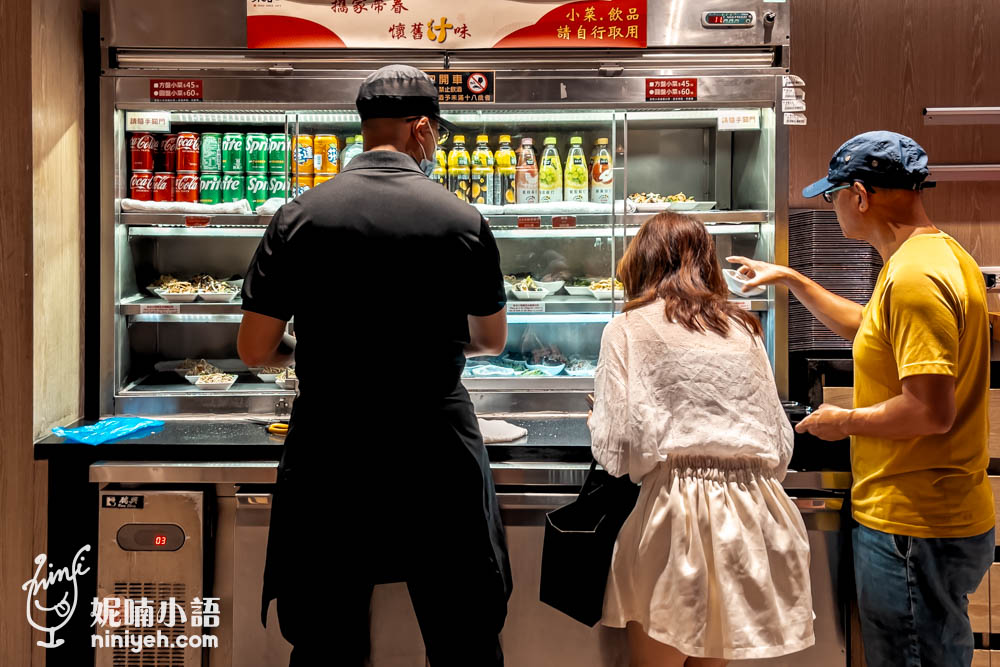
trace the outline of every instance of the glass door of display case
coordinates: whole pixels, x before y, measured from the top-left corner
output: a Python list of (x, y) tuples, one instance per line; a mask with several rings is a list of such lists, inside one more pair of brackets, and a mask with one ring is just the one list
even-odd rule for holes
[[(770, 108), (725, 109), (700, 109), (632, 110), (623, 113), (625, 130), (622, 142), (625, 185), (629, 201), (624, 219), (624, 249), (644, 221), (662, 210), (693, 216), (705, 224), (715, 243), (718, 258), (723, 270), (737, 268), (726, 261), (727, 257), (737, 255), (773, 262), (775, 249), (775, 116)], [(773, 287), (746, 294), (737, 291), (735, 283), (730, 289), (729, 300), (759, 317), (764, 329), (766, 346), (773, 363), (776, 347), (775, 293)]]
[[(256, 210), (272, 196), (283, 202), (294, 195), (292, 139), (296, 116), (283, 112), (169, 111), (169, 131), (151, 134), (152, 165), (135, 155), (134, 142), (144, 133), (125, 131), (125, 110), (116, 110), (116, 246), (115, 297), (116, 301), (115, 388), (116, 412), (144, 414), (258, 412), (286, 411), (295, 395), (295, 380), (286, 369), (249, 369), (237, 359), (236, 342), (242, 315), (239, 293), (244, 273), (271, 217)], [(152, 192), (143, 192), (141, 181), (149, 165), (155, 182)], [(200, 212), (190, 204), (226, 205), (228, 212)], [(205, 375), (218, 382), (204, 382)]]
[[(736, 131), (721, 123), (722, 109), (603, 110), (561, 109), (448, 110), (444, 116), (462, 129), (440, 145), (432, 178), (483, 213), (496, 237), (507, 287), (509, 332), (506, 350), (499, 357), (470, 359), (463, 379), (472, 392), (591, 391), (603, 327), (623, 309), (624, 292), (615, 275), (616, 264), (642, 222), (664, 209), (700, 218), (715, 240), (720, 258), (735, 254), (774, 260), (774, 115), (770, 108), (743, 110), (743, 127)], [(162, 150), (154, 156), (153, 175), (173, 172), (173, 195), (148, 196), (187, 202), (244, 204), (234, 212), (201, 214), (116, 208), (116, 412), (273, 412), (294, 399), (295, 378), (275, 378), (279, 369), (248, 369), (237, 360), (236, 336), (241, 318), (240, 281), (276, 205), (334, 179), (361, 150), (359, 117), (353, 111), (179, 111), (170, 112), (170, 135), (196, 137), (197, 156), (176, 154), (168, 164)], [(118, 201), (134, 195), (135, 175), (141, 190), (145, 164), (133, 163), (123, 109), (116, 111)], [(732, 293), (731, 299), (762, 318), (774, 358), (774, 290), (754, 297)], [(233, 380), (224, 391), (211, 393), (198, 385), (196, 371), (212, 370)], [(444, 267), (428, 266), (426, 278), (435, 284), (462, 281)], [(317, 300), (338, 298), (317, 285)]]

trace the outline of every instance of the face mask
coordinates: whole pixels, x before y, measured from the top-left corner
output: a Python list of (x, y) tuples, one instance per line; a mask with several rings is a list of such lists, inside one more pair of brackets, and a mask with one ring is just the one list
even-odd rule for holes
[(421, 151), (424, 158), (419, 163), (419, 167), (428, 178), (431, 177), (436, 165), (433, 160), (427, 159), (426, 152), (421, 143), (420, 145)]

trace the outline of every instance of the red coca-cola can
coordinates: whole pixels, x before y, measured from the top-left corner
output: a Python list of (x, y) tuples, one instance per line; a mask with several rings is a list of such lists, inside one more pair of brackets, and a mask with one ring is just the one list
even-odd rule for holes
[(174, 183), (175, 201), (184, 202), (197, 203), (199, 196), (199, 175), (197, 172), (191, 173), (192, 172), (184, 173), (178, 172)]
[(148, 201), (152, 200), (153, 184), (154, 177), (152, 171), (134, 171), (131, 176), (130, 181), (130, 197), (135, 200)]
[(200, 166), (199, 134), (192, 132), (182, 132), (177, 135), (176, 142), (176, 162), (177, 172), (195, 172), (199, 170)]
[(154, 167), (154, 155), (156, 142), (152, 133), (132, 133), (130, 140), (131, 168), (134, 171), (151, 171)]
[(166, 134), (161, 136), (159, 143), (158, 150), (155, 156), (156, 167), (154, 171), (161, 172), (176, 172), (177, 168), (177, 157), (176, 150), (177, 134)]
[(153, 177), (153, 201), (175, 201), (175, 174), (171, 172), (156, 172)]

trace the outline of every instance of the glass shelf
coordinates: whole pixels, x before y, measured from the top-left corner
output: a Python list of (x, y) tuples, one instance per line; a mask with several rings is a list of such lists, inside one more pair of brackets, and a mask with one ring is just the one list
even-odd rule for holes
[[(242, 319), (241, 301), (238, 297), (229, 303), (171, 303), (152, 297), (139, 297), (121, 301), (119, 308), (121, 314), (128, 316), (129, 321), (135, 323), (159, 323), (182, 322), (196, 323), (239, 324)], [(612, 301), (598, 301), (591, 297), (579, 297), (556, 295), (541, 301), (519, 301), (514, 298), (508, 299), (508, 322), (512, 324), (534, 324), (605, 323), (611, 320), (612, 312)], [(767, 312), (770, 302), (765, 299), (730, 299), (745, 309), (755, 312)], [(524, 312), (518, 310), (524, 303), (545, 309), (537, 312)], [(614, 300), (614, 313), (620, 313), (624, 304), (623, 300)]]
[(200, 124), (207, 123), (212, 124), (267, 125), (284, 124), (289, 117), (284, 113), (259, 112), (174, 112), (170, 114), (171, 123), (194, 124)]
[[(122, 223), (129, 226), (129, 236), (164, 237), (177, 236), (260, 237), (272, 216), (222, 215), (205, 216), (181, 214), (122, 213)], [(616, 233), (620, 234), (623, 220), (631, 235), (646, 220), (656, 213), (634, 213), (625, 215), (596, 214), (576, 215), (577, 223), (576, 227), (556, 228), (551, 226), (551, 215), (541, 216), (543, 226), (536, 228), (519, 228), (516, 221), (523, 216), (507, 215), (485, 215), (496, 238), (526, 239), (549, 238), (587, 238), (610, 237), (612, 221), (617, 225)], [(711, 235), (755, 234), (760, 232), (760, 224), (768, 220), (768, 211), (707, 211), (687, 214), (697, 216), (704, 224)], [(208, 225), (188, 226), (187, 219), (192, 218), (209, 218)]]

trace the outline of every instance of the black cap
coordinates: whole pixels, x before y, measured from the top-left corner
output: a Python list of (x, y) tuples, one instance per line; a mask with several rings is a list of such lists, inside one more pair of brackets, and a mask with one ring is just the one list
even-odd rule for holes
[(424, 116), (434, 119), (450, 131), (455, 132), (458, 128), (440, 117), (440, 109), (438, 99), (438, 90), (433, 80), (421, 70), (407, 65), (396, 64), (383, 67), (369, 75), (360, 86), (356, 102), (357, 109), (362, 120), (378, 118), (401, 118), (417, 116)]
[(875, 131), (861, 134), (850, 139), (837, 150), (830, 161), (827, 177), (819, 180), (803, 189), (803, 196), (807, 198), (818, 196), (841, 183), (848, 184), (858, 180), (867, 185), (896, 189), (918, 190), (927, 187), (933, 187), (935, 183), (925, 182), (929, 174), (927, 154), (921, 146), (911, 138), (891, 131)]

